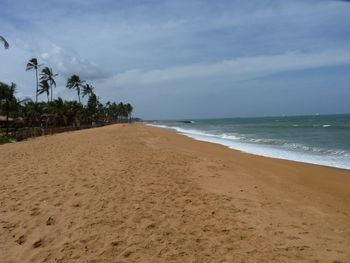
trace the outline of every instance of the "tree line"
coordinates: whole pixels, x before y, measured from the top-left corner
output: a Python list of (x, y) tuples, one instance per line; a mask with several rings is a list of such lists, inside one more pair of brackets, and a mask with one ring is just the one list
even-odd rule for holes
[[(79, 126), (85, 123), (89, 125), (100, 122), (130, 121), (133, 107), (130, 103), (118, 103), (109, 101), (105, 104), (101, 103), (100, 99), (95, 92), (95, 88), (77, 75), (73, 74), (67, 79), (66, 88), (76, 92), (78, 100), (68, 101), (61, 98), (54, 98), (52, 89), (56, 88), (56, 78), (58, 74), (54, 73), (53, 69), (38, 63), (37, 58), (33, 58), (28, 61), (25, 71), (34, 71), (35, 75), (35, 100), (28, 98), (20, 100), (16, 95), (17, 87), (15, 83), (9, 83), (0, 82), (0, 118), (0, 130), (2, 123), (5, 123), (6, 134), (8, 134), (10, 127), (48, 127)], [(0, 36), (0, 42), (3, 42), (5, 49), (9, 47), (8, 43), (4, 38)], [(87, 96), (87, 103), (84, 105), (80, 100)], [(45, 101), (38, 101), (39, 96), (45, 96)]]

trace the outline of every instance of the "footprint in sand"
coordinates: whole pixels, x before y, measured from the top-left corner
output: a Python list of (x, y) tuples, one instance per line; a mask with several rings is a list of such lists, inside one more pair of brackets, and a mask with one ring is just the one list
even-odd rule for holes
[(53, 225), (55, 221), (53, 217), (49, 217), (46, 222), (46, 225), (51, 226), (49, 225)]
[(17, 244), (22, 245), (24, 242), (25, 244), (26, 238), (26, 236), (25, 235), (21, 235), (16, 241), (16, 243), (19, 243)]
[(41, 246), (42, 245), (42, 241), (40, 238), (38, 241), (34, 242), (32, 246), (34, 247), (32, 248), (37, 248)]

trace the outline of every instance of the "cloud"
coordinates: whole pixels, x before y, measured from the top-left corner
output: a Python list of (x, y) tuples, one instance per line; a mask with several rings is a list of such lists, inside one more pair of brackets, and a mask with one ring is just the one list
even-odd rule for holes
[(50, 51), (42, 52), (40, 56), (43, 63), (53, 68), (55, 72), (57, 72), (67, 78), (68, 77), (73, 74), (79, 75), (82, 79), (89, 80), (93, 81), (101, 78), (105, 78), (109, 75), (103, 71), (101, 67), (94, 63), (85, 59), (83, 59), (75, 52), (63, 49), (63, 48), (56, 45), (52, 45), (52, 47), (48, 49)]
[(66, 98), (72, 98), (73, 96), (65, 87), (67, 79), (70, 75), (75, 74), (79, 75), (83, 79), (89, 81), (95, 81), (102, 78), (106, 78), (110, 75), (101, 67), (87, 59), (81, 58), (78, 53), (70, 49), (65, 49), (57, 45), (50, 43), (45, 43), (44, 47), (38, 47), (33, 51), (33, 47), (23, 41), (17, 40), (13, 42), (8, 50), (1, 50), (1, 59), (7, 62), (0, 64), (0, 71), (1, 77), (0, 81), (11, 82), (15, 82), (18, 87), (18, 91), (17, 95), (22, 98), (25, 97), (34, 97), (33, 91), (35, 86), (35, 79), (32, 72), (25, 72), (26, 64), (32, 57), (36, 57), (42, 66), (47, 66), (52, 68), (54, 73), (60, 74), (56, 78), (57, 87), (54, 91), (54, 96), (62, 96)]
[(193, 79), (213, 77), (228, 76), (232, 79), (236, 80), (254, 78), (285, 71), (298, 70), (348, 64), (350, 64), (350, 50), (327, 50), (317, 53), (289, 52), (282, 54), (263, 56), (240, 57), (235, 59), (225, 60), (215, 63), (198, 63), (162, 69), (157, 69), (148, 71), (144, 71), (137, 69), (131, 70), (100, 81), (100, 85), (109, 85), (111, 84), (120, 86), (145, 85), (174, 81), (181, 79)]
[[(197, 111), (206, 118), (205, 108), (212, 98), (216, 98), (217, 104), (229, 104), (230, 100), (236, 98), (235, 92), (245, 89), (248, 95), (241, 94), (240, 100), (248, 105), (255, 99), (260, 99), (263, 87), (273, 87), (271, 108), (278, 101), (286, 102), (279, 91), (284, 83), (286, 89), (296, 93), (296, 97), (305, 97), (304, 89), (312, 90), (316, 94), (319, 87), (327, 84), (327, 79), (332, 79), (332, 90), (336, 107), (346, 95), (341, 87), (349, 87), (349, 61), (350, 29), (344, 21), (348, 20), (350, 5), (343, 1), (319, 0), (282, 0), (278, 1), (260, 0), (243, 1), (239, 0), (212, 1), (208, 0), (139, 0), (135, 1), (123, 0), (82, 0), (22, 1), (2, 0), (0, 12), (1, 35), (5, 36), (11, 46), (9, 50), (0, 49), (0, 81), (17, 82), (20, 96), (33, 94), (35, 80), (33, 72), (25, 72), (25, 64), (32, 57), (37, 57), (40, 62), (53, 68), (54, 72), (59, 74), (54, 95), (73, 99), (77, 95), (65, 88), (67, 77), (74, 73), (96, 85), (96, 91), (103, 100), (123, 100), (135, 103), (135, 108), (139, 115), (157, 118), (162, 111), (164, 116), (183, 117)], [(255, 105), (251, 109), (242, 105), (239, 113), (250, 111), (254, 115)], [(277, 85), (276, 77), (283, 75), (284, 80)], [(212, 114), (225, 115), (215, 107)], [(319, 73), (312, 77), (307, 76), (315, 70)], [(301, 89), (296, 90), (295, 81)], [(227, 115), (231, 109), (227, 106)]]

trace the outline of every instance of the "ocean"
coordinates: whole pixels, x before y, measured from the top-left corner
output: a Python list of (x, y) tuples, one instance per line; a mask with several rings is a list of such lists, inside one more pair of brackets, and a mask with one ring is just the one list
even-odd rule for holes
[(148, 123), (151, 125), (174, 130), (181, 134), (185, 135), (194, 139), (223, 145), (233, 149), (257, 155), (334, 167), (350, 169), (350, 114), (345, 115), (326, 115), (304, 116), (272, 117), (244, 118), (204, 119), (200, 119), (173, 121), (159, 121)]

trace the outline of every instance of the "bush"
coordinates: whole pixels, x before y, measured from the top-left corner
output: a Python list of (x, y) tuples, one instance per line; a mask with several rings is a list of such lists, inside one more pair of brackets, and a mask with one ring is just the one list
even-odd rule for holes
[(4, 137), (0, 137), (0, 144), (9, 143), (16, 141), (16, 138), (15, 138), (11, 136), (2, 136)]

